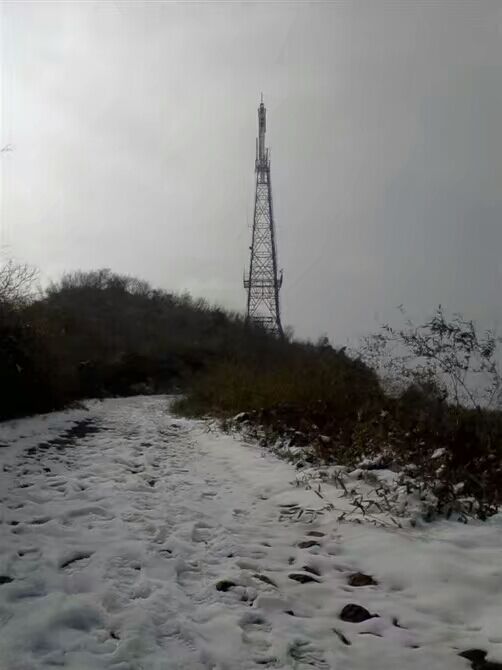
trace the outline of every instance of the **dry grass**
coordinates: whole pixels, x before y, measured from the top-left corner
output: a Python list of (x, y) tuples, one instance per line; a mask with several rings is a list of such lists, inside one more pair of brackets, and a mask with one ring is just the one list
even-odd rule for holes
[[(486, 518), (497, 510), (502, 493), (502, 412), (474, 410), (449, 405), (434, 394), (428, 396), (426, 392), (403, 393), (400, 397), (389, 397), (383, 393), (373, 372), (364, 366), (333, 350), (325, 351), (313, 347), (302, 349), (293, 347), (285, 350), (279, 361), (231, 360), (215, 364), (194, 382), (187, 395), (176, 403), (175, 408), (181, 414), (196, 416), (210, 415), (225, 419), (242, 412), (247, 413), (246, 429), (264, 444), (273, 445), (279, 439), (285, 439), (297, 446), (309, 446), (319, 462), (355, 465), (364, 457), (382, 456), (384, 465), (401, 469), (413, 463), (418, 477), (433, 488), (438, 498), (438, 511), (451, 509), (458, 496), (469, 496), (476, 500), (479, 518)], [(445, 455), (439, 461), (430, 457), (437, 449), (444, 449)]]

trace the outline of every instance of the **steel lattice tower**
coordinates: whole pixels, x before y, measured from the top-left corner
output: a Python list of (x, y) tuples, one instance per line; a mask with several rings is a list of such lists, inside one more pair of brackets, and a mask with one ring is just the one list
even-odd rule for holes
[(283, 333), (280, 314), (279, 291), (281, 287), (283, 277), (282, 272), (278, 275), (277, 264), (277, 256), (273, 210), (269, 150), (265, 145), (266, 119), (266, 109), (264, 105), (262, 95), (261, 103), (258, 109), (258, 119), (259, 135), (256, 141), (256, 158), (255, 162), (256, 184), (254, 214), (249, 273), (244, 279), (244, 288), (248, 290), (247, 303), (247, 320), (261, 325), (268, 331), (282, 337)]

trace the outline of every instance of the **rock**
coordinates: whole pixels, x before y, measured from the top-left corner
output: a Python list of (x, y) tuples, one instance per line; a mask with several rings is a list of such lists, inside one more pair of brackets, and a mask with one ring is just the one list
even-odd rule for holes
[(458, 655), (470, 661), (474, 664), (484, 663), (487, 653), (485, 651), (477, 649), (470, 649), (459, 653)]
[(321, 576), (318, 570), (312, 567), (304, 565), (302, 568), (303, 571), (313, 574), (320, 577)]
[(377, 583), (372, 576), (359, 572), (350, 575), (348, 579), (348, 585), (355, 587), (360, 587), (364, 586), (377, 585)]
[(0, 575), (0, 585), (10, 583), (14, 580), (10, 577), (5, 575)]
[(320, 580), (310, 574), (300, 573), (291, 573), (287, 576), (293, 580), (303, 584), (313, 582), (320, 583)]
[(216, 590), (223, 592), (226, 592), (232, 588), (236, 587), (237, 585), (236, 583), (230, 580), (224, 579), (225, 580), (220, 580), (216, 585)]
[(498, 662), (496, 662), (484, 661), (482, 665), (476, 666), (473, 665), (473, 670), (502, 670), (502, 663)]
[(319, 537), (324, 537), (324, 533), (319, 531), (313, 530), (307, 533), (308, 536), (312, 537), (316, 537), (321, 538)]
[(316, 546), (320, 546), (319, 542), (315, 540), (307, 540), (300, 542), (298, 545), (299, 548), (310, 548)]
[(487, 652), (479, 649), (470, 649), (459, 653), (459, 656), (465, 658), (471, 662), (471, 666), (473, 670), (502, 670), (502, 663), (490, 661), (486, 661)]
[(369, 619), (377, 617), (379, 615), (370, 614), (370, 612), (363, 607), (359, 605), (355, 604), (347, 604), (342, 610), (340, 614), (340, 619), (347, 622), (356, 623), (360, 623)]

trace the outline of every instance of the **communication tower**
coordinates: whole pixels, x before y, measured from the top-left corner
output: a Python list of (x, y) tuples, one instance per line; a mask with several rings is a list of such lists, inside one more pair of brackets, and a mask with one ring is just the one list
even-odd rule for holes
[(247, 321), (259, 324), (268, 331), (282, 337), (283, 333), (280, 315), (279, 291), (282, 285), (283, 272), (278, 273), (276, 240), (273, 208), (269, 149), (265, 147), (266, 119), (266, 110), (262, 97), (258, 112), (258, 137), (256, 141), (256, 158), (255, 163), (256, 183), (254, 213), (249, 272), (244, 279), (244, 287), (247, 291)]

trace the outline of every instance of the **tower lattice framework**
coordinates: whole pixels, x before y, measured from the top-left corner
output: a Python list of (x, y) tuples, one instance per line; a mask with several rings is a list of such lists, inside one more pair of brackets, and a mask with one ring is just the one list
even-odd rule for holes
[(273, 208), (269, 149), (265, 147), (266, 119), (266, 109), (262, 99), (258, 111), (258, 121), (259, 133), (256, 142), (256, 159), (255, 163), (256, 185), (253, 226), (249, 273), (244, 280), (244, 286), (247, 290), (247, 321), (259, 324), (268, 331), (280, 336), (283, 335), (280, 313), (279, 291), (282, 285), (283, 274), (278, 272), (275, 228)]

